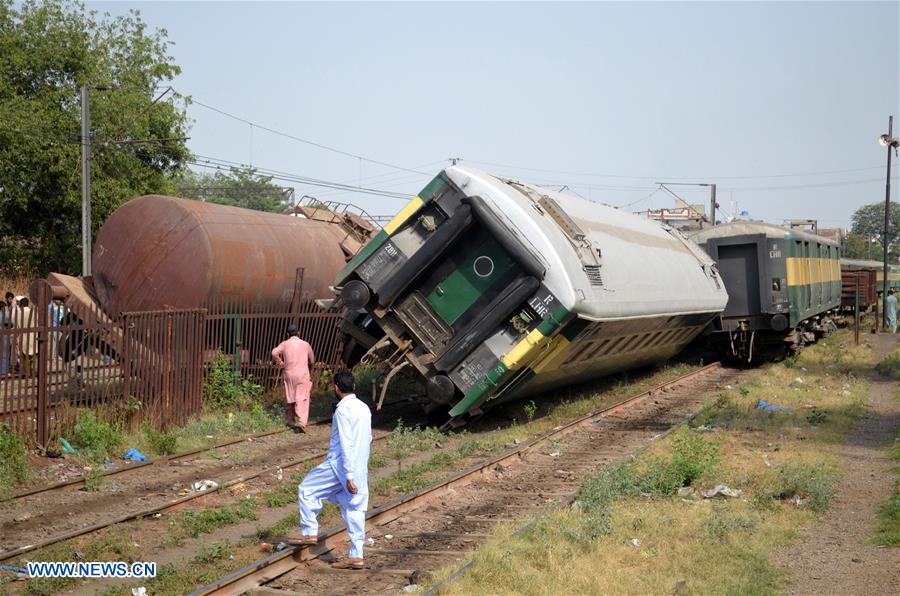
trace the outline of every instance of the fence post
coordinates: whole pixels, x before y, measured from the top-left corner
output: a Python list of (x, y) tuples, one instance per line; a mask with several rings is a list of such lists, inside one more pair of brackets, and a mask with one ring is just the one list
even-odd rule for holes
[(51, 355), (48, 351), (48, 310), (50, 305), (51, 287), (42, 279), (43, 283), (38, 282), (37, 293), (37, 302), (35, 306), (38, 311), (37, 323), (38, 327), (37, 352), (38, 369), (37, 374), (37, 410), (36, 414), (37, 438), (38, 445), (46, 449), (48, 441), (48, 419), (49, 415), (48, 394), (48, 359)]

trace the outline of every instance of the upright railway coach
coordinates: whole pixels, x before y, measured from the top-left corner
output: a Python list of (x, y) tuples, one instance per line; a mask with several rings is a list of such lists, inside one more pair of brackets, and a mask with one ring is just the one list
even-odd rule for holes
[(427, 409), (448, 411), (454, 422), (496, 403), (670, 358), (697, 336), (726, 305), (725, 286), (711, 259), (676, 230), (608, 207), (455, 165), (443, 171), (340, 271), (335, 284), (350, 312), (341, 327), (347, 335), (345, 358), (352, 365), (362, 357), (388, 363), (391, 369), (384, 387), (401, 368), (414, 371), (427, 382)]
[(692, 237), (716, 262), (728, 291), (729, 299), (724, 312), (715, 323), (717, 344), (732, 356), (748, 362), (762, 349), (774, 349), (775, 355), (784, 354), (789, 347), (803, 345), (831, 327), (826, 315), (841, 304), (841, 277), (839, 247), (834, 241), (802, 231), (761, 222), (737, 221), (696, 232)]

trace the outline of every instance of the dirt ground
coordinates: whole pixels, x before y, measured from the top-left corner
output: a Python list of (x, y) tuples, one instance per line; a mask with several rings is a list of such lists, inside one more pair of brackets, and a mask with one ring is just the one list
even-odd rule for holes
[[(821, 523), (808, 530), (804, 541), (776, 551), (773, 560), (788, 571), (791, 580), (785, 592), (792, 594), (866, 594), (900, 594), (900, 548), (889, 548), (872, 544), (878, 509), (891, 494), (895, 479), (890, 469), (895, 465), (887, 456), (885, 448), (894, 440), (895, 430), (900, 424), (900, 402), (892, 397), (898, 384), (872, 372), (871, 391), (866, 415), (846, 440), (841, 453), (844, 474), (837, 488), (834, 501)], [(871, 343), (879, 360), (897, 346), (898, 338), (888, 335), (866, 336)]]

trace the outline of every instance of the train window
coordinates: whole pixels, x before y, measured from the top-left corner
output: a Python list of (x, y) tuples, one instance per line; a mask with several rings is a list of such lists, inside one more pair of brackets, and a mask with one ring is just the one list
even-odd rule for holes
[(779, 278), (773, 278), (772, 281), (772, 290), (778, 292), (776, 291), (781, 291), (781, 279)]

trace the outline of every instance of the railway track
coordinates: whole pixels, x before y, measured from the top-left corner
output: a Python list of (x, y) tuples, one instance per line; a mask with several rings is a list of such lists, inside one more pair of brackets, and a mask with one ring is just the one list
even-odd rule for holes
[[(327, 419), (311, 425), (311, 433), (298, 438), (295, 444), (279, 438), (283, 430), (260, 433), (222, 442), (215, 445), (131, 465), (104, 473), (98, 477), (104, 478), (143, 469), (143, 476), (154, 477), (186, 460), (222, 448), (239, 447), (250, 439), (256, 447), (264, 440), (280, 440), (265, 452), (243, 463), (243, 467), (254, 471), (235, 473), (227, 463), (218, 463), (205, 469), (216, 473), (202, 475), (216, 479), (217, 487), (176, 497), (168, 496), (173, 481), (190, 482), (201, 470), (185, 468), (171, 472), (172, 477), (158, 478), (142, 489), (134, 488), (130, 495), (98, 492), (78, 494), (83, 497), (82, 502), (60, 509), (60, 495), (44, 495), (85, 484), (84, 476), (62, 482), (21, 491), (2, 504), (7, 509), (0, 517), (3, 549), (0, 553), (0, 561), (5, 561), (60, 542), (102, 530), (116, 524), (152, 516), (239, 485), (258, 481), (320, 459), (327, 455), (330, 426)], [(102, 515), (103, 510), (129, 497), (137, 504), (115, 515)], [(272, 456), (279, 448), (288, 449), (293, 455), (271, 464)], [(28, 519), (18, 523), (11, 515), (25, 508), (32, 509)], [(15, 541), (19, 536), (27, 537), (28, 543), (10, 547), (7, 541)], [(373, 441), (381, 441), (390, 436), (390, 432), (376, 431)], [(36, 533), (49, 527), (57, 531), (41, 536)], [(43, 499), (40, 503), (28, 502), (33, 497)], [(72, 510), (79, 510), (80, 516), (71, 517)], [(391, 404), (401, 406), (402, 402)]]
[(321, 533), (316, 547), (285, 548), (192, 593), (196, 596), (211, 594), (378, 593), (396, 591), (439, 568), (463, 561), (476, 545), (488, 537), (497, 523), (514, 522), (531, 517), (571, 497), (580, 485), (582, 477), (651, 443), (654, 439), (691, 416), (714, 389), (749, 373), (742, 370), (726, 369), (715, 363), (572, 421), (420, 491), (403, 496), (367, 512), (367, 568), (363, 571), (336, 571), (327, 564), (347, 542), (346, 530), (341, 525)]

